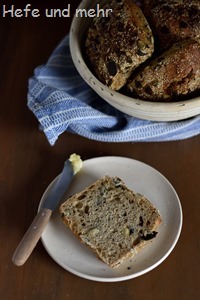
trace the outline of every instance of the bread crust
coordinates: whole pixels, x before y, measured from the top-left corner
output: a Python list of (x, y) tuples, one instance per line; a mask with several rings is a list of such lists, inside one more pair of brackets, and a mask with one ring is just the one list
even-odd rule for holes
[(125, 184), (120, 178), (106, 176), (97, 181), (93, 184), (82, 191), (71, 197), (60, 206), (60, 211), (64, 224), (69, 227), (76, 237), (83, 243), (90, 247), (96, 254), (99, 258), (109, 266), (114, 268), (118, 266), (128, 258), (133, 256), (144, 247), (148, 240), (154, 238), (157, 234), (156, 230), (162, 221), (161, 217), (157, 209), (143, 196), (134, 192), (127, 188)]
[(170, 0), (166, 1), (158, 0), (150, 1), (146, 0), (144, 3), (144, 13), (148, 20), (152, 30), (156, 42), (156, 46), (161, 52), (169, 48), (173, 44), (185, 39), (190, 38), (200, 38), (200, 2), (195, 0), (187, 1), (189, 0)]
[(137, 74), (133, 75), (129, 81), (127, 87), (129, 92), (134, 96), (144, 100), (155, 101), (168, 101), (186, 99), (191, 96), (193, 92), (197, 92), (200, 88), (200, 39), (188, 39), (175, 44), (169, 49), (153, 60), (146, 66), (140, 69)]
[(109, 17), (99, 17), (93, 19), (86, 33), (86, 41), (84, 47), (86, 57), (92, 70), (100, 81), (109, 87), (114, 90), (118, 90), (125, 85), (133, 70), (150, 57), (154, 50), (154, 42), (151, 30), (140, 8), (131, 0), (122, 0), (118, 1), (112, 0), (104, 7), (112, 9), (112, 13), (109, 14)]

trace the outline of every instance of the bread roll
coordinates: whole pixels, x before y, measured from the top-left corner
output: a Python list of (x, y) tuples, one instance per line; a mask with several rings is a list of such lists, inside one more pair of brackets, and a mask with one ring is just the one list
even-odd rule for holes
[(175, 43), (187, 38), (200, 38), (200, 1), (194, 0), (170, 0), (166, 1), (158, 0), (149, 1), (149, 0), (144, 1), (144, 12), (148, 20), (152, 30), (156, 42), (156, 46), (160, 52), (167, 49)]
[(92, 20), (86, 33), (85, 51), (86, 57), (92, 70), (99, 80), (113, 90), (118, 90), (125, 85), (133, 70), (153, 54), (154, 46), (154, 42), (151, 30), (140, 8), (131, 0), (120, 0), (118, 1), (112, 0), (104, 7), (112, 9), (112, 11), (108, 17), (97, 17)]
[(133, 96), (144, 100), (155, 101), (169, 101), (181, 99), (200, 89), (200, 40), (188, 39), (175, 44), (157, 58), (152, 61), (146, 66), (140, 69), (141, 70), (130, 79), (127, 86), (128, 90)]

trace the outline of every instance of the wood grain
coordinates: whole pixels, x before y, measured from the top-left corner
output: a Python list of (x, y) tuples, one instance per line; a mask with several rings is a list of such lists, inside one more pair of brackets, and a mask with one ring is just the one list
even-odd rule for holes
[[(76, 300), (124, 299), (129, 300), (141, 299), (150, 300), (177, 300), (200, 299), (199, 275), (200, 271), (200, 245), (198, 237), (200, 203), (200, 136), (181, 141), (160, 143), (103, 143), (90, 140), (68, 133), (63, 133), (53, 148), (49, 145), (43, 133), (39, 129), (37, 120), (27, 108), (27, 92), (28, 80), (33, 74), (34, 68), (45, 63), (51, 53), (60, 41), (68, 32), (71, 19), (61, 18), (50, 20), (46, 18), (34, 19), (29, 18), (23, 19), (0, 18), (0, 89), (1, 93), (0, 128), (0, 197), (1, 201), (0, 218), (0, 255), (1, 259), (0, 276), (0, 299), (9, 300), (47, 300), (61, 300), (65, 299)], [(184, 217), (182, 233), (177, 245), (172, 253), (159, 267), (148, 273), (135, 279), (117, 283), (100, 283), (86, 280), (78, 277), (66, 271), (52, 260), (40, 241), (26, 264), (19, 268), (12, 263), (12, 256), (17, 246), (37, 212), (39, 202), (44, 191), (52, 180), (57, 176), (67, 157), (78, 149), (83, 159), (107, 155), (118, 155), (137, 159), (151, 165), (166, 176), (178, 193), (182, 204)], [(64, 1), (48, 1), (49, 6), (64, 6)], [(43, 8), (47, 5), (47, 1), (34, 1), (34, 5)], [(70, 4), (75, 8), (77, 0)]]

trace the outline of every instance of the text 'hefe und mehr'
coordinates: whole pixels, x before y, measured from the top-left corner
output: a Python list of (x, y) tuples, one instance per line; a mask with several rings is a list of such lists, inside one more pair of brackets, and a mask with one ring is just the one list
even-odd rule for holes
[[(2, 6), (2, 16), (5, 17), (16, 17), (18, 18), (23, 17), (27, 18), (28, 17), (32, 17), (36, 18), (41, 16), (41, 11), (37, 8), (33, 8), (32, 9), (31, 4), (25, 4), (27, 5), (23, 8), (16, 8), (14, 4), (9, 6), (5, 5)], [(97, 17), (108, 17), (109, 13), (112, 12), (112, 9), (106, 9), (100, 8), (100, 4), (97, 4), (95, 9), (93, 8), (89, 9), (79, 8), (76, 9), (75, 14), (76, 17), (88, 17), (92, 18)], [(71, 7), (69, 3), (66, 8), (61, 9), (49, 8), (44, 9), (43, 13), (45, 17), (70, 17), (71, 15)]]

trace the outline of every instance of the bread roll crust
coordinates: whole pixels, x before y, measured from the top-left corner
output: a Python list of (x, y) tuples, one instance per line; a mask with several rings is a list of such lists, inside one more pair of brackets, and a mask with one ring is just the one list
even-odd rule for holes
[(144, 13), (148, 20), (152, 30), (154, 36), (156, 41), (156, 46), (159, 48), (160, 52), (167, 49), (172, 45), (184, 39), (191, 38), (200, 38), (200, 2), (195, 0), (170, 0), (166, 1), (158, 0), (150, 1), (146, 0), (144, 3)]
[(200, 40), (188, 39), (175, 44), (169, 49), (163, 53), (157, 58), (153, 60), (146, 66), (140, 69), (138, 73), (132, 76), (127, 85), (128, 90), (133, 96), (144, 100), (155, 101), (173, 101), (188, 97), (192, 92), (200, 90)]
[(86, 57), (92, 70), (100, 81), (109, 87), (114, 90), (118, 90), (125, 85), (133, 70), (153, 54), (154, 46), (154, 42), (151, 30), (140, 8), (131, 0), (120, 0), (118, 1), (112, 0), (104, 7), (112, 9), (112, 11), (107, 18), (97, 17), (93, 19), (86, 33), (85, 51)]

